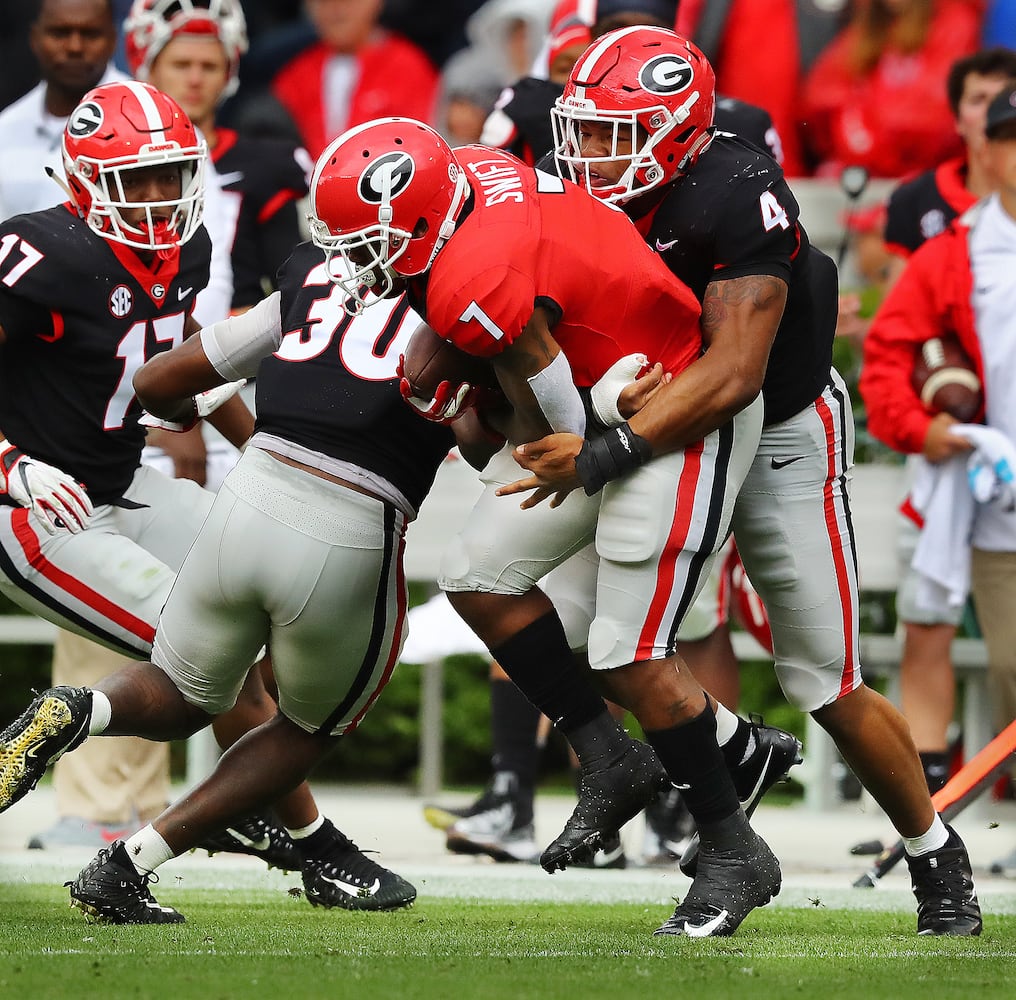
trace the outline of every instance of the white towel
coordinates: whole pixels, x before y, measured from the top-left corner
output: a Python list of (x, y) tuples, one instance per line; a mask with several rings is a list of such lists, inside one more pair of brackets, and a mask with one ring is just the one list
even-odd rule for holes
[(977, 504), (1000, 505), (1009, 511), (1016, 506), (1014, 475), (1016, 468), (1016, 448), (1002, 431), (980, 425), (960, 424), (951, 428), (952, 432), (964, 437), (975, 446), (969, 456), (958, 456), (941, 463), (921, 462), (909, 494), (910, 505), (923, 517), (924, 523), (911, 565), (920, 577), (916, 600), (920, 606), (940, 607), (943, 598), (954, 608), (966, 602), (970, 583), (970, 541)]

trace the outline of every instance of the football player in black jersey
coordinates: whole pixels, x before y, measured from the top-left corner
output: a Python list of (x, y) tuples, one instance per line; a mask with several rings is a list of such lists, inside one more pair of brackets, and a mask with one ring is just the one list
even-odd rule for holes
[[(588, 39), (595, 40), (616, 27), (637, 25), (673, 27), (678, 5), (670, 0), (628, 0), (613, 2), (595, 1), (590, 4), (578, 4), (579, 10), (555, 26), (550, 40), (547, 76), (527, 76), (506, 87), (484, 126), (481, 143), (506, 149), (533, 166), (552, 150), (551, 109), (561, 94), (576, 52), (571, 61), (553, 60), (555, 54), (566, 59), (575, 38), (579, 38), (583, 15), (591, 17)], [(769, 113), (762, 108), (734, 98), (717, 95), (715, 115), (718, 126), (737, 135), (768, 151), (778, 160), (783, 156), (779, 135)]]
[[(757, 456), (739, 496), (731, 523), (744, 565), (769, 614), (779, 679), (787, 696), (828, 730), (846, 760), (903, 836), (918, 901), (918, 931), (923, 934), (979, 934), (981, 922), (965, 846), (934, 811), (907, 723), (890, 702), (863, 684), (859, 663), (856, 561), (846, 484), (853, 457), (853, 423), (847, 391), (830, 361), (838, 305), (834, 263), (810, 245), (798, 218), (798, 205), (772, 157), (713, 127), (708, 110), (713, 84), (711, 67), (692, 44), (664, 29), (635, 28), (606, 35), (578, 61), (554, 112), (561, 169), (597, 197), (622, 206), (667, 264), (701, 298), (704, 354), (629, 419), (632, 431), (645, 439), (650, 455), (684, 445), (725, 421), (761, 388), (766, 404), (765, 426)], [(623, 469), (608, 456), (609, 432), (597, 441), (558, 435), (519, 449), (518, 460), (535, 475), (509, 489), (540, 488), (528, 502), (537, 503), (557, 489), (596, 489)], [(683, 903), (661, 932), (682, 934)], [(693, 847), (681, 862), (692, 873), (699, 853)], [(725, 748), (728, 765), (737, 770), (738, 756)]]
[[(135, 78), (152, 84), (178, 101), (208, 144), (210, 161), (206, 179), (205, 225), (212, 240), (213, 252), (209, 285), (198, 298), (194, 316), (206, 325), (253, 306), (275, 287), (278, 269), (302, 238), (297, 202), (305, 195), (312, 164), (307, 153), (285, 141), (251, 138), (215, 124), (219, 105), (237, 89), (239, 61), (247, 49), (246, 21), (239, 0), (135, 0), (123, 24), (127, 63)], [(214, 489), (237, 459), (237, 453), (206, 427), (182, 435), (151, 431), (145, 458), (161, 468), (171, 459), (178, 475), (185, 475)]]
[[(69, 201), (50, 209), (16, 217), (0, 225), (0, 424), (6, 437), (0, 446), (0, 590), (25, 609), (133, 658), (148, 659), (158, 618), (179, 567), (210, 507), (212, 495), (189, 480), (172, 480), (138, 463), (145, 436), (131, 378), (148, 358), (177, 344), (197, 328), (190, 311), (209, 274), (209, 239), (201, 223), (202, 174), (206, 150), (185, 114), (173, 100), (146, 84), (112, 83), (89, 91), (70, 117), (63, 142)], [(254, 673), (235, 709), (216, 723), (216, 736), (225, 745), (276, 712)], [(254, 426), (248, 409), (226, 390), (200, 400), (201, 414), (225, 400), (212, 418), (231, 441), (243, 445)], [(277, 806), (288, 826), (300, 829), (319, 815), (309, 790), (303, 785)], [(25, 779), (19, 753), (6, 736), (0, 739), (0, 803), (9, 804), (12, 784)], [(289, 838), (272, 826), (271, 853), (253, 843), (251, 852), (277, 864), (300, 864)], [(256, 829), (258, 844), (269, 831), (264, 824)]]
[[(257, 375), (257, 426), (247, 448), (221, 487), (162, 612), (150, 663), (129, 667), (89, 689), (58, 689), (45, 693), (20, 719), (22, 760), (36, 778), (52, 755), (76, 746), (76, 734), (126, 732), (169, 740), (194, 732), (235, 701), (248, 665), (263, 645), (272, 648), (281, 711), (228, 750), (210, 777), (139, 833), (100, 852), (70, 886), (73, 904), (112, 923), (175, 923), (184, 919), (175, 909), (155, 903), (148, 886), (150, 872), (216, 830), (270, 803), (300, 782), (338, 738), (356, 728), (389, 679), (403, 642), (408, 598), (402, 560), (405, 534), (455, 437), (451, 430), (419, 418), (402, 400), (396, 368), (419, 319), (402, 296), (351, 319), (344, 308), (346, 296), (320, 249), (305, 243), (297, 248), (281, 274), (281, 289), (246, 314), (219, 322), (138, 370), (133, 382), (144, 405), (167, 420), (187, 419), (195, 393)], [(306, 894), (312, 904), (364, 910), (390, 909), (411, 904), (417, 892), (409, 883), (369, 859), (326, 820), (320, 819), (295, 835)], [(485, 457), (498, 446), (469, 414), (454, 424)], [(65, 709), (52, 730), (42, 731), (41, 716)], [(27, 779), (13, 782), (15, 798), (29, 789)]]

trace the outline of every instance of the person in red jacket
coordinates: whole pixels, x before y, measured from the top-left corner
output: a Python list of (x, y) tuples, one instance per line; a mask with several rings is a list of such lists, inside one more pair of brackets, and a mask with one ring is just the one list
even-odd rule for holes
[[(1010, 443), (1016, 440), (1016, 411), (1011, 392), (1016, 356), (1011, 347), (1016, 330), (1016, 289), (1011, 278), (1016, 271), (1016, 86), (1011, 82), (988, 106), (986, 122), (986, 158), (998, 190), (966, 211), (941, 235), (929, 240), (912, 255), (899, 281), (881, 307), (867, 336), (860, 388), (866, 402), (871, 433), (898, 451), (921, 454), (934, 464), (971, 452), (970, 433), (950, 414), (928, 412), (910, 383), (910, 374), (921, 345), (932, 337), (954, 334), (974, 362), (985, 393), (984, 420), (990, 430), (1001, 431)], [(996, 490), (1011, 502), (977, 504), (971, 534), (970, 583), (980, 625), (987, 643), (994, 726), (1000, 730), (1016, 716), (1016, 642), (1011, 609), (1016, 597), (1016, 515), (1008, 492), (1012, 463), (1000, 469), (997, 457), (992, 462), (1000, 481)], [(1016, 865), (1016, 853), (996, 864), (1002, 869)]]
[(371, 119), (392, 115), (410, 116), (428, 122), (434, 120), (439, 82), (438, 72), (423, 51), (406, 39), (379, 27), (383, 0), (305, 0), (306, 11), (320, 39), (281, 68), (273, 82), (273, 92), (292, 117), (311, 156), (316, 158), (334, 137), (346, 129)]
[[(986, 112), (991, 101), (1016, 75), (1016, 51), (1000, 47), (985, 49), (959, 59), (949, 68), (946, 90), (957, 133), (964, 143), (964, 153), (899, 185), (888, 199), (883, 236), (888, 267), (887, 284), (890, 289), (903, 271), (910, 256), (929, 239), (939, 234), (957, 217), (994, 190), (996, 183), (989, 164), (990, 151), (985, 135)], [(965, 613), (965, 607), (942, 601), (935, 607), (917, 599), (922, 590), (918, 576), (911, 568), (921, 531), (906, 509), (899, 516), (898, 553), (902, 570), (896, 598), (897, 616), (903, 627), (904, 643), (900, 666), (900, 702), (920, 754), (930, 791), (934, 793), (948, 781), (950, 768), (950, 740), (948, 731), (955, 714), (956, 692), (951, 652), (952, 641)], [(907, 465), (916, 471), (925, 463), (916, 455)]]
[(980, 4), (972, 0), (860, 0), (848, 25), (821, 54), (805, 80), (801, 109), (805, 143), (816, 162), (818, 176), (837, 176), (845, 165), (861, 165), (874, 177), (898, 177), (931, 167), (962, 150), (951, 121), (944, 86), (947, 69), (955, 59), (978, 49), (981, 17)]

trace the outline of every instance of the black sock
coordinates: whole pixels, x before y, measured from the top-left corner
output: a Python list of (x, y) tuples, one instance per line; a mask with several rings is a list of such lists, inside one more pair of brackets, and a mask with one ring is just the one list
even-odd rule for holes
[(732, 738), (720, 748), (728, 768), (732, 773), (743, 762), (751, 734), (751, 726), (745, 719), (738, 717), (737, 728)]
[(934, 794), (948, 782), (950, 760), (948, 751), (926, 751), (919, 754), (930, 794)]
[(492, 764), (494, 771), (509, 771), (516, 774), (520, 785), (532, 789), (536, 779), (540, 749), (536, 743), (536, 735), (541, 713), (525, 696), (511, 680), (495, 679), (490, 684), (492, 741), (493, 745)]
[(491, 654), (529, 700), (565, 732), (589, 722), (606, 711), (605, 704), (576, 665), (562, 625), (556, 612), (550, 611), (497, 647), (490, 649)]
[(329, 819), (325, 818), (322, 826), (307, 837), (294, 838), (293, 842), (302, 857), (312, 857), (324, 850), (331, 844), (335, 837), (336, 829)]
[(699, 827), (724, 820), (739, 809), (739, 800), (722, 753), (716, 741), (716, 722), (714, 713), (708, 703), (702, 713), (691, 721), (664, 730), (646, 731), (645, 736), (658, 755), (672, 781), (679, 789), (686, 806)]

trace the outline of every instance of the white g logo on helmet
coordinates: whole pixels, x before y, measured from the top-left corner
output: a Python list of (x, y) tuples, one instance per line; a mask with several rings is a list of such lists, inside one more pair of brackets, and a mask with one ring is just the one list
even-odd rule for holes
[(655, 94), (670, 95), (680, 93), (690, 86), (694, 78), (694, 71), (690, 63), (682, 57), (672, 54), (657, 55), (645, 63), (641, 68), (638, 75), (639, 83), (645, 90)]
[(67, 125), (67, 130), (74, 138), (83, 138), (94, 134), (102, 125), (104, 118), (103, 110), (97, 102), (88, 101), (77, 106), (72, 113)]
[(408, 187), (415, 173), (415, 162), (407, 152), (393, 151), (380, 156), (371, 163), (360, 177), (357, 188), (359, 194), (363, 201), (369, 204), (385, 204), (391, 201)]

